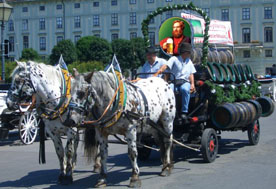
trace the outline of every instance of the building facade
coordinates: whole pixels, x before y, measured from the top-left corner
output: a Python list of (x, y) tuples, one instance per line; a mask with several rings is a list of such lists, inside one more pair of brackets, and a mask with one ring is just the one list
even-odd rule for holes
[[(18, 59), (21, 55), (23, 48), (33, 48), (43, 57), (47, 57), (51, 52), (53, 46), (63, 39), (69, 39), (75, 42), (83, 36), (95, 35), (106, 39), (110, 41), (119, 38), (129, 39), (137, 37), (142, 37), (141, 27), (141, 23), (151, 11), (153, 11), (158, 7), (162, 7), (171, 4), (180, 4), (191, 2), (187, 0), (6, 0), (13, 8), (13, 12), (5, 28), (5, 39), (10, 41), (9, 56), (13, 59)], [(265, 68), (276, 63), (275, 34), (275, 16), (276, 4), (275, 0), (241, 0), (237, 1), (225, 0), (193, 0), (192, 2), (197, 6), (203, 8), (209, 15), (211, 19), (231, 21), (235, 46), (234, 51), (236, 62), (250, 64), (256, 73), (264, 74)], [(182, 11), (168, 11), (161, 15), (156, 17), (150, 22), (149, 29), (149, 36), (152, 44), (158, 44), (158, 31), (161, 23), (168, 18), (174, 16), (180, 16)]]

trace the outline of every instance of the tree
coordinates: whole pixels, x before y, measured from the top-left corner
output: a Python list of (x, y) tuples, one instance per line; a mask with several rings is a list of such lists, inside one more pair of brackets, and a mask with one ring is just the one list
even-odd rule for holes
[(20, 59), (21, 60), (31, 60), (36, 61), (40, 59), (40, 57), (38, 53), (34, 49), (30, 48), (26, 48), (22, 50), (22, 55)]
[(114, 54), (115, 54), (122, 69), (130, 69), (137, 68), (138, 64), (137, 65), (137, 61), (135, 61), (134, 48), (132, 44), (129, 40), (123, 39), (116, 39), (111, 42), (112, 49)]
[(58, 61), (61, 55), (62, 54), (64, 61), (68, 64), (70, 64), (76, 61), (77, 59), (77, 55), (75, 45), (71, 42), (73, 41), (67, 40), (63, 40), (58, 43), (58, 44), (53, 47), (50, 57), (50, 64), (55, 65)]
[(81, 62), (78, 61), (68, 65), (69, 72), (72, 73), (73, 73), (73, 68), (75, 68), (79, 71), (78, 72), (82, 73), (89, 72), (97, 70), (97, 71), (105, 69), (104, 68), (104, 67), (103, 63), (102, 63), (98, 61)]
[(107, 40), (94, 36), (85, 36), (87, 37), (83, 37), (77, 42), (76, 46), (78, 57), (79, 60), (84, 62), (91, 61), (99, 61), (105, 64), (110, 63), (111, 59), (111, 48), (110, 44)]
[(145, 63), (146, 59), (146, 52), (145, 54), (146, 46), (143, 38), (139, 37), (138, 38), (134, 38), (130, 40), (133, 48), (136, 64), (139, 66), (141, 66)]

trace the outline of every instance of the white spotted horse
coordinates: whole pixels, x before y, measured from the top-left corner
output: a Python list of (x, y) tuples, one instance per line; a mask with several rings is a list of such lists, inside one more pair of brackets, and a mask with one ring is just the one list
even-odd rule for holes
[[(132, 166), (132, 174), (129, 187), (140, 187), (141, 183), (139, 176), (139, 168), (137, 164), (137, 133), (150, 133), (157, 141), (161, 149), (161, 159), (163, 166), (160, 176), (168, 176), (171, 172), (172, 166), (172, 139), (173, 123), (175, 116), (175, 99), (173, 91), (163, 79), (157, 77), (148, 79), (143, 79), (134, 84), (126, 81), (120, 83), (116, 85), (116, 77), (111, 73), (107, 73), (102, 71), (80, 74), (75, 69), (74, 74), (76, 84), (76, 88), (72, 94), (72, 103), (74, 103), (78, 110), (70, 109), (70, 117), (75, 126), (85, 127), (87, 131), (85, 137), (85, 150), (91, 159), (96, 159), (98, 146), (99, 144), (100, 161), (101, 165), (99, 178), (95, 186), (100, 187), (105, 186), (107, 182), (107, 166), (106, 164), (108, 152), (108, 136), (116, 134), (124, 135), (128, 145), (128, 153)], [(148, 124), (147, 119), (157, 124), (167, 134), (167, 138), (162, 135), (154, 128)], [(88, 119), (94, 121), (83, 121)]]
[[(68, 103), (70, 99), (70, 86), (68, 86), (72, 78), (70, 78), (69, 73), (66, 74), (59, 64), (55, 66), (52, 66), (41, 63), (37, 63), (30, 61), (26, 62), (17, 62), (17, 66), (12, 73), (12, 84), (7, 96), (6, 103), (9, 109), (17, 110), (19, 105), (19, 104), (27, 98), (35, 97), (35, 103), (37, 111), (44, 123), (46, 132), (53, 142), (55, 147), (56, 153), (58, 157), (60, 166), (60, 174), (58, 178), (59, 183), (64, 184), (70, 184), (74, 181), (72, 176), (77, 157), (77, 150), (79, 139), (78, 129), (65, 127), (63, 123), (67, 116), (68, 108), (65, 107)], [(64, 149), (61, 138), (63, 135), (67, 135), (67, 143)], [(71, 90), (73, 90), (73, 86), (71, 86)]]

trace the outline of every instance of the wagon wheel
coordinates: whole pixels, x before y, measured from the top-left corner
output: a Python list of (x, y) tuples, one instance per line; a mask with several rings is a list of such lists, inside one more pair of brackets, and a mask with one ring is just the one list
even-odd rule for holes
[(252, 145), (257, 145), (259, 141), (260, 137), (260, 125), (258, 120), (255, 121), (247, 126), (248, 128), (247, 132), (248, 131), (249, 144), (250, 143)]
[(201, 152), (203, 156), (203, 160), (207, 163), (209, 163), (213, 162), (216, 158), (218, 150), (218, 138), (215, 130), (210, 128), (208, 128), (203, 131), (201, 142)]
[(21, 117), (19, 121), (19, 125), (18, 125), (20, 140), (21, 140), (23, 144), (32, 144), (36, 138), (38, 129), (39, 119), (38, 121), (35, 114), (36, 113), (32, 111), (30, 112), (25, 112)]

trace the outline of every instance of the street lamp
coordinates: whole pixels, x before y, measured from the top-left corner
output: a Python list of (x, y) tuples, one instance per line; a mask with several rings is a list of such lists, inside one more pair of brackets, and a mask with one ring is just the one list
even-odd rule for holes
[(5, 49), (4, 38), (4, 23), (8, 21), (11, 14), (12, 8), (12, 7), (3, 0), (1, 4), (0, 2), (0, 13), (1, 29), (1, 38), (2, 54), (2, 81), (6, 82), (5, 81), (5, 52), (4, 47)]

